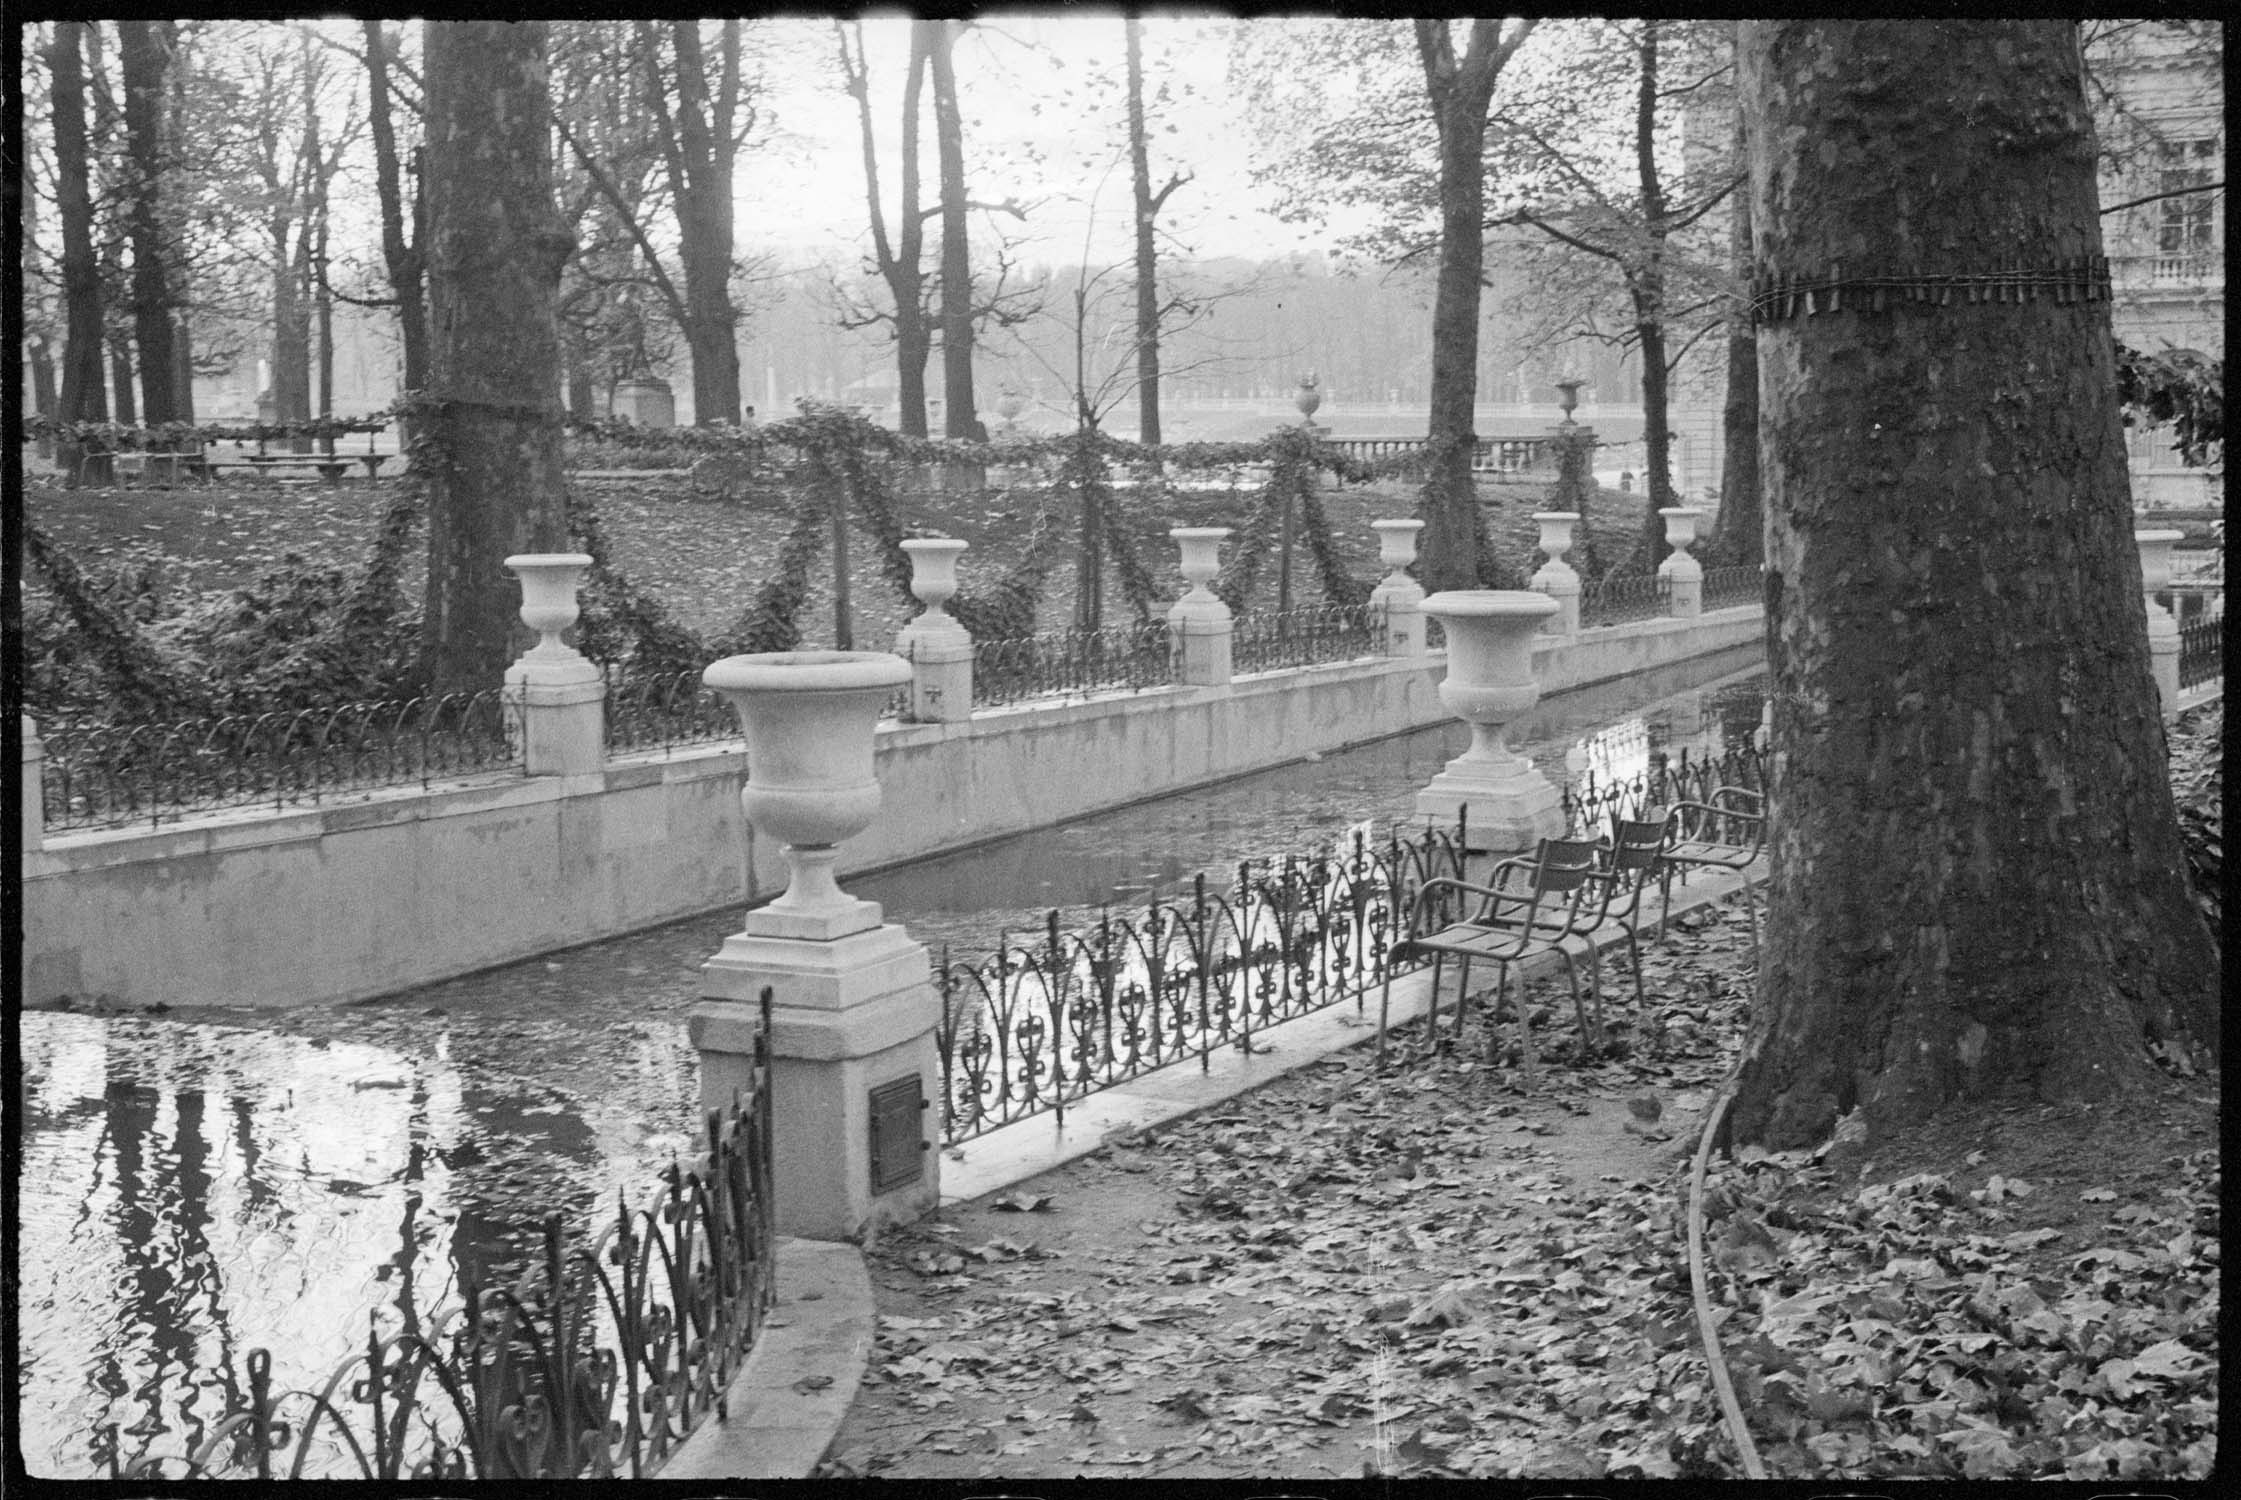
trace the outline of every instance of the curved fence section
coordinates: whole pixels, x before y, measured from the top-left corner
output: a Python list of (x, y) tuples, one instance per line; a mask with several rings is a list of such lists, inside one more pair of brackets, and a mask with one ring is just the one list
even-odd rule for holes
[(2179, 681), (2180, 688), (2191, 688), (2222, 677), (2223, 637), (2224, 621), (2222, 615), (2197, 615), (2192, 622), (2180, 628)]
[(974, 641), (973, 698), (974, 706), (998, 706), (1036, 698), (1163, 686), (1175, 679), (1174, 650), (1169, 629), (1163, 621), (1145, 621), (1088, 632), (1069, 631)]
[(1629, 778), (1605, 779), (1590, 773), (1563, 787), (1560, 794), (1569, 837), (1591, 839), (1608, 831), (1611, 818), (1641, 819), (1650, 807), (1668, 807), (1679, 801), (1705, 801), (1715, 788), (1736, 787), (1763, 793), (1771, 787), (1772, 759), (1766, 752), (1752, 745), (1728, 745), (1715, 754), (1692, 755), (1686, 745), (1676, 754), (1654, 752), (1648, 770)]
[(750, 1351), (775, 1298), (768, 992), (748, 1086), (726, 1110), (706, 1113), (704, 1151), (688, 1165), (671, 1162), (650, 1205), (618, 1214), (589, 1242), (568, 1236), (556, 1214), (544, 1223), (542, 1260), (510, 1288), (468, 1288), (461, 1301), (387, 1336), (370, 1329), (364, 1350), (338, 1366), (318, 1388), (274, 1392), (269, 1351), (248, 1352), (248, 1401), (220, 1416), (191, 1452), (117, 1462), (115, 1429), (105, 1431), (112, 1480), (231, 1479), (489, 1480), (642, 1477), (653, 1475), (708, 1412), (721, 1411), (725, 1391)]
[(1582, 597), (1580, 618), (1583, 628), (1615, 624), (1659, 616), (1669, 611), (1669, 588), (1664, 578), (1654, 574), (1629, 574), (1606, 574), (1585, 592)]
[(1764, 594), (1764, 571), (1757, 565), (1744, 564), (1708, 568), (1703, 573), (1700, 598), (1702, 609), (1712, 609), (1762, 602)]
[(953, 963), (945, 950), (938, 972), (944, 1015), (936, 1036), (944, 1087), (942, 1127), (945, 1143), (957, 1144), (1034, 1114), (1053, 1113), (1061, 1124), (1069, 1102), (1194, 1055), (1205, 1069), (1214, 1050), (1231, 1045), (1251, 1051), (1254, 1031), (1363, 995), (1384, 978), (1392, 934), (1417, 889), (1432, 878), (1464, 873), (1464, 835), (1460, 827), (1374, 841), (1359, 829), (1341, 852), (1242, 865), (1230, 890), (1212, 890), (1201, 874), (1189, 897), (1151, 903), (1140, 915), (1103, 917), (1092, 930), (1065, 932), (1053, 910), (1039, 940), (1004, 941), (986, 958)]
[(422, 786), (519, 765), (520, 725), (498, 689), (157, 725), (43, 725), (42, 787), (47, 830), (119, 828), (225, 809), (306, 804), (391, 787)]
[(608, 751), (618, 754), (658, 751), (665, 756), (682, 747), (707, 745), (741, 738), (736, 716), (719, 694), (705, 685), (700, 669), (658, 674), (629, 673), (607, 665), (603, 669), (606, 689), (605, 735)]
[(1284, 611), (1241, 615), (1234, 620), (1232, 632), (1232, 672), (1238, 674), (1277, 670), (1348, 660), (1380, 654), (1384, 643), (1383, 619), (1368, 606), (1325, 605)]

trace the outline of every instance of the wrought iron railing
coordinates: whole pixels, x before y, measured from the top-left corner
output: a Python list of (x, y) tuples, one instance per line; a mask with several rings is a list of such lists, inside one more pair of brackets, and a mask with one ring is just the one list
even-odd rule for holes
[(461, 1302), (388, 1336), (370, 1330), (365, 1349), (334, 1369), (318, 1388), (274, 1393), (269, 1351), (249, 1351), (249, 1401), (219, 1417), (190, 1453), (117, 1460), (115, 1428), (105, 1431), (112, 1480), (328, 1478), (431, 1481), (643, 1477), (653, 1474), (711, 1410), (723, 1420), (725, 1392), (754, 1344), (774, 1297), (769, 995), (767, 989), (748, 1085), (727, 1110), (707, 1112), (704, 1155), (662, 1170), (664, 1187), (646, 1209), (622, 1210), (590, 1243), (570, 1243), (556, 1214), (544, 1223), (542, 1260), (510, 1288), (467, 1288)]
[(1382, 612), (1366, 606), (1327, 605), (1286, 611), (1246, 614), (1235, 618), (1232, 629), (1232, 670), (1235, 675), (1344, 661), (1382, 653), (1385, 646)]
[(665, 757), (680, 748), (739, 740), (741, 732), (736, 715), (720, 695), (705, 685), (700, 669), (658, 674), (631, 674), (610, 665), (603, 667), (606, 688), (605, 721), (606, 747), (614, 755), (658, 750)]
[(1705, 801), (1716, 787), (1738, 787), (1761, 793), (1771, 788), (1771, 758), (1755, 745), (1726, 745), (1718, 753), (1692, 756), (1686, 745), (1676, 754), (1653, 752), (1648, 769), (1632, 777), (1612, 779), (1586, 774), (1561, 788), (1561, 802), (1570, 836), (1592, 838), (1608, 830), (1611, 817), (1640, 818), (1651, 807), (1668, 807), (1679, 801)]
[(1606, 575), (1584, 591), (1581, 603), (1581, 622), (1583, 629), (1660, 616), (1668, 612), (1670, 592), (1666, 578), (1653, 574), (1618, 573)]
[(1700, 597), (1702, 609), (1711, 609), (1762, 602), (1764, 595), (1764, 571), (1755, 563), (1708, 568), (1703, 573)]
[(156, 725), (42, 724), (44, 826), (49, 832), (161, 823), (232, 808), (313, 804), (390, 787), (421, 786), (519, 765), (520, 734), (500, 689)]
[(995, 706), (1041, 697), (1163, 686), (1174, 681), (1174, 645), (1164, 621), (1148, 621), (1087, 632), (1070, 631), (974, 641), (973, 696), (975, 706)]
[(952, 1145), (1046, 1111), (1062, 1123), (1068, 1105), (1094, 1092), (1195, 1055), (1205, 1070), (1215, 1049), (1250, 1047), (1256, 1030), (1363, 995), (1384, 977), (1393, 934), (1416, 890), (1428, 879), (1463, 873), (1463, 830), (1428, 828), (1407, 838), (1391, 832), (1381, 846), (1357, 831), (1339, 853), (1242, 864), (1230, 891), (1211, 890), (1201, 874), (1187, 898), (1153, 901), (1140, 915), (1103, 917), (1087, 931), (1065, 932), (1054, 909), (1039, 941), (1001, 941), (992, 956), (953, 962), (945, 949), (938, 971), (944, 1014), (937, 1036), (944, 1088), (943, 1135)]
[(2183, 689), (2222, 677), (2223, 634), (2224, 624), (2222, 615), (2204, 615), (2180, 628), (2179, 681)]

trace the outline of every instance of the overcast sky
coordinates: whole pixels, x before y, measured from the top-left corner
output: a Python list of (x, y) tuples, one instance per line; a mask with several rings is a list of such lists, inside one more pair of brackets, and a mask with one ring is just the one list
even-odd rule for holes
[[(1003, 14), (968, 32), (956, 49), (969, 185), (974, 198), (1031, 204), (1027, 221), (997, 221), (1023, 240), (1028, 261), (1075, 262), (1090, 231), (1091, 261), (1119, 260), (1129, 255), (1130, 187), (1122, 121), (1123, 31), (1118, 12), (1073, 11), (1067, 14)], [(1227, 21), (1209, 12), (1146, 18), (1146, 93), (1166, 78), (1174, 100), (1151, 125), (1154, 188), (1178, 169), (1196, 176), (1173, 196), (1161, 224), (1200, 255), (1270, 256), (1325, 245), (1331, 235), (1279, 223), (1267, 213), (1269, 194), (1250, 181), (1252, 149), (1241, 110), (1226, 104)], [(773, 69), (780, 140), (741, 163), (739, 246), (786, 251), (788, 259), (815, 258), (820, 247), (852, 260), (870, 243), (855, 102), (841, 90), (832, 22), (822, 17), (771, 22), (786, 61)], [(908, 54), (908, 20), (885, 15), (864, 20), (883, 194), (893, 215), (898, 177), (900, 93)], [(921, 148), (925, 200), (931, 205), (937, 190), (930, 87), (924, 101)], [(988, 221), (976, 215), (973, 231), (978, 254)]]

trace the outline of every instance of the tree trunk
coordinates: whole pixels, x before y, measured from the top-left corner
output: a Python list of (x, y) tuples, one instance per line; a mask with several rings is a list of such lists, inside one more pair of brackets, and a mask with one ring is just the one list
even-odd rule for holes
[[(1723, 453), (1721, 497), (1716, 526), (1716, 558), (1725, 565), (1757, 565), (1763, 557), (1763, 512), (1758, 445), (1758, 382), (1756, 325), (1747, 307), (1731, 314), (1727, 322), (1727, 374), (1723, 413)], [(1737, 285), (1748, 286), (1754, 257), (1749, 192), (1739, 192), (1736, 199), (1731, 229), (1731, 264)], [(1735, 133), (1735, 159), (1739, 165), (1748, 159), (1742, 115), (1739, 108)]]
[(425, 677), (435, 692), (495, 688), (526, 635), (518, 623), (519, 594), (501, 564), (510, 553), (565, 550), (567, 542), (559, 412), (558, 281), (573, 239), (553, 204), (545, 22), (425, 22), (431, 409), (422, 426), (434, 452), (427, 471), (429, 555), (424, 631)]
[[(686, 310), (683, 330), (692, 356), (695, 424), (739, 423), (742, 411), (734, 309), (730, 296), (734, 230), (733, 212), (734, 154), (729, 111), (712, 107), (696, 20), (671, 23), (677, 75), (676, 156), (684, 171), (673, 173)], [(724, 22), (726, 79), (737, 76), (740, 22), (735, 18)]]
[[(1952, 1101), (2023, 1095), (2047, 1101), (2116, 1098), (2151, 1081), (2150, 1041), (2219, 1043), (2219, 960), (2188, 888), (2150, 662), (2105, 300), (2012, 289), (1980, 300), (1962, 287), (1945, 300), (1830, 301), (1771, 320), (1759, 332), (1775, 784), (1763, 969), (1731, 1132), (1778, 1149), (1814, 1141), (1857, 1106), (1874, 1136)], [(1803, 281), (2073, 268), (2100, 254), (2094, 146), (2074, 25), (2066, 21), (1744, 22), (1740, 58), (1761, 272)]]
[[(108, 412), (104, 382), (104, 340), (101, 279), (94, 243), (88, 159), (85, 83), (82, 47), (87, 23), (57, 22), (49, 52), (56, 151), (57, 203), (63, 248), (62, 259), (66, 328), (58, 417), (63, 423), (106, 420)], [(113, 466), (105, 456), (89, 457), (81, 445), (66, 438), (57, 442), (56, 457), (67, 482), (106, 480)]]
[(109, 330), (108, 347), (116, 422), (127, 427), (139, 425), (134, 390), (134, 366), (130, 337), (121, 327)]
[(1155, 224), (1165, 193), (1155, 197), (1150, 181), (1143, 90), (1141, 19), (1133, 15), (1124, 18), (1128, 140), (1132, 178), (1134, 214), (1137, 391), (1140, 442), (1154, 446), (1161, 444), (1159, 331), (1160, 325), (1156, 262)]
[(173, 386), (176, 363), (172, 348), (172, 299), (168, 291), (161, 225), (159, 186), (164, 163), (161, 136), (165, 73), (171, 46), (172, 22), (118, 21), (129, 171), (129, 209), (127, 217), (133, 257), (132, 282), (135, 334), (146, 424), (154, 426), (180, 417)]
[(1642, 404), (1648, 502), (1644, 515), (1641, 554), (1646, 569), (1654, 571), (1670, 550), (1665, 541), (1665, 523), (1658, 510), (1679, 505), (1670, 470), (1670, 377), (1665, 338), (1666, 296), (1664, 261), (1666, 207), (1656, 157), (1656, 107), (1658, 96), (1659, 32), (1656, 20), (1644, 20), (1639, 52), (1635, 140), (1640, 205), (1647, 244), (1643, 259), (1629, 268), (1628, 283), (1636, 317), (1636, 329), (1642, 372)]
[(185, 288), (175, 288), (183, 300), (174, 326), (172, 347), (174, 363), (173, 385), (174, 413), (176, 420), (192, 424), (197, 420), (193, 391), (192, 320), (184, 299)]
[(364, 21), (370, 78), (369, 122), (374, 143), (383, 254), (388, 276), (395, 296), (402, 347), (404, 389), (411, 392), (424, 389), (427, 377), (427, 326), (424, 296), (424, 255), (417, 224), (411, 241), (405, 235), (406, 210), (402, 190), (400, 164), (392, 118), (389, 80), (389, 41), (378, 21)]
[(1426, 526), (1422, 536), (1420, 576), (1427, 591), (1519, 586), (1516, 569), (1490, 552), (1472, 475), (1484, 221), (1484, 141), (1489, 104), (1500, 70), (1534, 23), (1524, 22), (1507, 42), (1496, 42), (1496, 22), (1474, 20), (1466, 56), (1456, 60), (1446, 20), (1418, 20), (1414, 24), (1439, 138), (1440, 254), (1432, 321), (1432, 365), (1428, 433), (1429, 469), (1420, 507)]
[(967, 200), (962, 151), (962, 126), (953, 67), (953, 43), (960, 21), (933, 22), (930, 65), (936, 133), (941, 213), (941, 333), (944, 379), (944, 429), (946, 437), (986, 442), (987, 434), (977, 417), (973, 378), (973, 295), (967, 224)]

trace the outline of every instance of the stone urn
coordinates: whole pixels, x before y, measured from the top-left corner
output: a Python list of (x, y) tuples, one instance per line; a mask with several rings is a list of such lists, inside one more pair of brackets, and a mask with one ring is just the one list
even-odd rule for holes
[(1547, 559), (1528, 581), (1528, 587), (1556, 599), (1560, 609), (1544, 625), (1545, 633), (1567, 635), (1578, 633), (1581, 584), (1577, 571), (1564, 559), (1573, 541), (1573, 530), (1581, 518), (1575, 511), (1534, 512), (1531, 517), (1540, 527), (1538, 546)]
[(1474, 851), (1507, 852), (1530, 849), (1541, 838), (1560, 834), (1565, 826), (1558, 789), (1527, 760), (1505, 746), (1502, 727), (1538, 702), (1539, 689), (1531, 671), (1534, 637), (1560, 606), (1544, 593), (1515, 590), (1465, 590), (1434, 593), (1423, 602), (1423, 612), (1444, 622), (1447, 642), (1447, 673), (1437, 692), (1443, 704), (1472, 727), (1471, 747), (1445, 767), (1417, 797), (1416, 812), (1447, 821), (1465, 818), (1468, 847)]
[(1404, 570), (1416, 560), (1418, 537), (1426, 523), (1415, 519), (1373, 520), (1370, 524), (1379, 536), (1379, 562), (1390, 570), (1378, 587), (1379, 591), (1417, 586)]
[(1007, 388), (1002, 391), (996, 404), (997, 413), (1004, 423), (1007, 433), (1016, 429), (1017, 420), (1024, 410), (1026, 404), (1024, 396), (1014, 389)]
[(1703, 568), (1687, 549), (1696, 541), (1698, 524), (1706, 513), (1702, 508), (1682, 506), (1661, 508), (1658, 514), (1665, 518), (1667, 540), (1673, 551), (1659, 564), (1657, 575), (1663, 582), (1669, 603), (1669, 613), (1675, 617), (1697, 617), (1701, 612)]
[(1413, 519), (1385, 519), (1369, 523), (1379, 536), (1379, 561), (1390, 570), (1368, 596), (1369, 609), (1383, 615), (1387, 655), (1422, 655), (1425, 629), (1421, 607), (1425, 592), (1419, 583), (1405, 571), (1416, 559), (1417, 540), (1426, 523)]
[(957, 594), (958, 584), (956, 573), (958, 556), (970, 546), (966, 540), (950, 538), (912, 538), (900, 543), (912, 563), (911, 591), (924, 607), (924, 612), (905, 627), (905, 637), (924, 634), (947, 636), (964, 631), (962, 625), (945, 611), (946, 603)]
[(911, 664), (892, 653), (804, 650), (731, 656), (706, 668), (703, 682), (731, 702), (744, 728), (749, 775), (740, 797), (747, 820), (758, 833), (781, 841), (790, 876), (786, 891), (771, 904), (748, 915), (748, 933), (828, 940), (881, 925), (879, 906), (843, 894), (833, 877), (838, 844), (871, 825), (882, 797), (874, 769), (874, 728), (894, 690), (911, 680)]
[(576, 623), (580, 614), (577, 592), (582, 576), (594, 561), (588, 554), (576, 553), (515, 554), (504, 559), (504, 566), (517, 575), (522, 589), (521, 620), (541, 638), (523, 659), (546, 662), (569, 662), (585, 660), (561, 639), (561, 633)]
[(2175, 614), (2154, 596), (2169, 587), (2173, 566), (2172, 551), (2184, 533), (2175, 529), (2137, 529), (2134, 534), (2140, 557), (2151, 663), (2165, 720), (2176, 717), (2180, 690), (2179, 659), (2182, 648), (2182, 632)]
[(2174, 565), (2172, 553), (2177, 543), (2185, 534), (2177, 529), (2137, 529), (2134, 534), (2140, 557), (2144, 591), (2151, 596), (2168, 588)]
[(1562, 414), (1562, 420), (1566, 423), (1571, 423), (1577, 404), (1577, 394), (1580, 387), (1586, 383), (1583, 379), (1572, 378), (1553, 382), (1560, 393), (1559, 403)]
[(1191, 587), (1170, 609), (1168, 618), (1172, 622), (1182, 618), (1229, 617), (1229, 610), (1209, 586), (1220, 570), (1219, 546), (1233, 531), (1226, 527), (1171, 528), (1168, 535), (1180, 545), (1180, 571)]
[(1294, 401), (1295, 407), (1300, 411), (1304, 425), (1313, 426), (1313, 418), (1323, 399), (1319, 387), (1318, 377), (1313, 371), (1302, 376)]

